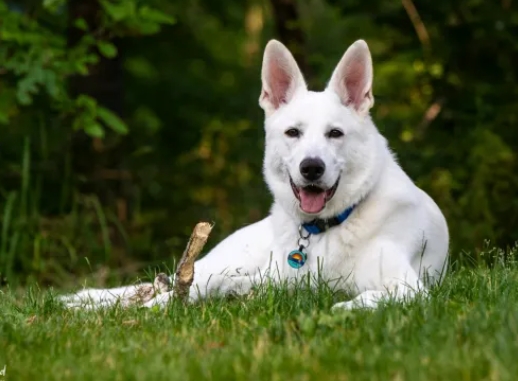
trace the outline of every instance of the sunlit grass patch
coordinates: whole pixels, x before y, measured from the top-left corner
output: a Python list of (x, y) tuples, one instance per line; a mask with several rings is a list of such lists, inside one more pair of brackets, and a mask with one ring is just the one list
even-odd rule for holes
[(94, 311), (66, 311), (55, 297), (55, 292), (31, 289), (20, 295), (8, 291), (0, 296), (0, 370), (6, 363), (8, 379), (85, 380), (148, 380), (154, 378), (173, 380), (464, 380), (514, 380), (518, 370), (518, 271), (512, 260), (492, 267), (458, 268), (449, 273), (441, 286), (432, 289), (429, 298), (419, 297), (406, 304), (388, 303), (373, 311), (357, 311), (332, 314), (329, 308), (336, 302), (343, 301), (347, 296), (325, 287), (312, 291), (303, 286), (294, 292), (282, 287), (265, 287), (246, 297), (217, 298), (186, 306), (179, 302), (172, 303), (167, 309), (117, 308)]

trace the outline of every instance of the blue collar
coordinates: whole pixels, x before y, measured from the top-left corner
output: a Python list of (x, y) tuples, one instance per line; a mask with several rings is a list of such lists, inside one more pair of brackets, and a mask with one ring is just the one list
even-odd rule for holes
[(307, 223), (301, 224), (307, 232), (311, 234), (318, 234), (322, 233), (326, 231), (330, 228), (338, 225), (344, 222), (348, 218), (355, 208), (356, 204), (351, 206), (338, 215), (327, 219), (316, 219)]

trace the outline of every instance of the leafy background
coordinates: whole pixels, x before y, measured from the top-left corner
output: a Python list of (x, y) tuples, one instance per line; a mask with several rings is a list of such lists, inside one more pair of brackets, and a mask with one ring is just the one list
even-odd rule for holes
[(279, 0), (174, 0), (74, 0), (12, 1), (0, 0), (0, 277), (3, 285), (38, 283), (62, 286), (86, 276), (99, 286), (133, 278), (147, 269), (170, 267), (181, 252), (194, 224), (202, 219), (216, 222), (209, 247), (236, 229), (266, 216), (271, 199), (261, 175), (263, 144), (262, 112), (258, 106), (262, 49), (270, 37), (282, 40), (294, 53), (312, 89), (322, 89), (347, 46), (359, 37), (369, 42), (375, 67), (373, 119), (398, 155), (400, 163), (418, 185), (431, 194), (447, 216), (451, 234), (453, 259), (468, 253), (472, 262), (486, 261), (479, 254), (488, 241), (504, 247), (516, 245), (518, 226), (517, 169), (518, 122), (518, 8), (515, 0), (486, 1), (408, 0), (395, 1)]

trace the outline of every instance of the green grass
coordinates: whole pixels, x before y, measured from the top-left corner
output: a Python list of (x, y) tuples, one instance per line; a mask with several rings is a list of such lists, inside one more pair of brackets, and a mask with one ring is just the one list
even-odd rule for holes
[(361, 311), (332, 314), (330, 308), (334, 302), (343, 300), (343, 295), (334, 294), (324, 287), (314, 293), (302, 287), (291, 293), (284, 289), (265, 288), (246, 298), (220, 299), (184, 306), (177, 302), (164, 310), (133, 309), (125, 310), (119, 308), (94, 312), (64, 310), (49, 291), (29, 291), (20, 296), (7, 292), (0, 294), (0, 369), (6, 364), (7, 380), (283, 380), (517, 380), (518, 373), (518, 266), (510, 261), (493, 267), (461, 268), (449, 273), (441, 287), (435, 288), (429, 300), (417, 299), (406, 305), (390, 303), (374, 311)]

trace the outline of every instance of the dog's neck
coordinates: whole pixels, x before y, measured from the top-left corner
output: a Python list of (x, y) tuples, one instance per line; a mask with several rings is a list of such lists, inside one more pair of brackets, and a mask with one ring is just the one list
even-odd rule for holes
[(347, 220), (354, 210), (358, 204), (354, 204), (346, 209), (338, 215), (334, 217), (323, 219), (318, 218), (306, 223), (301, 224), (304, 229), (310, 234), (320, 234), (326, 231), (331, 228), (339, 225)]

